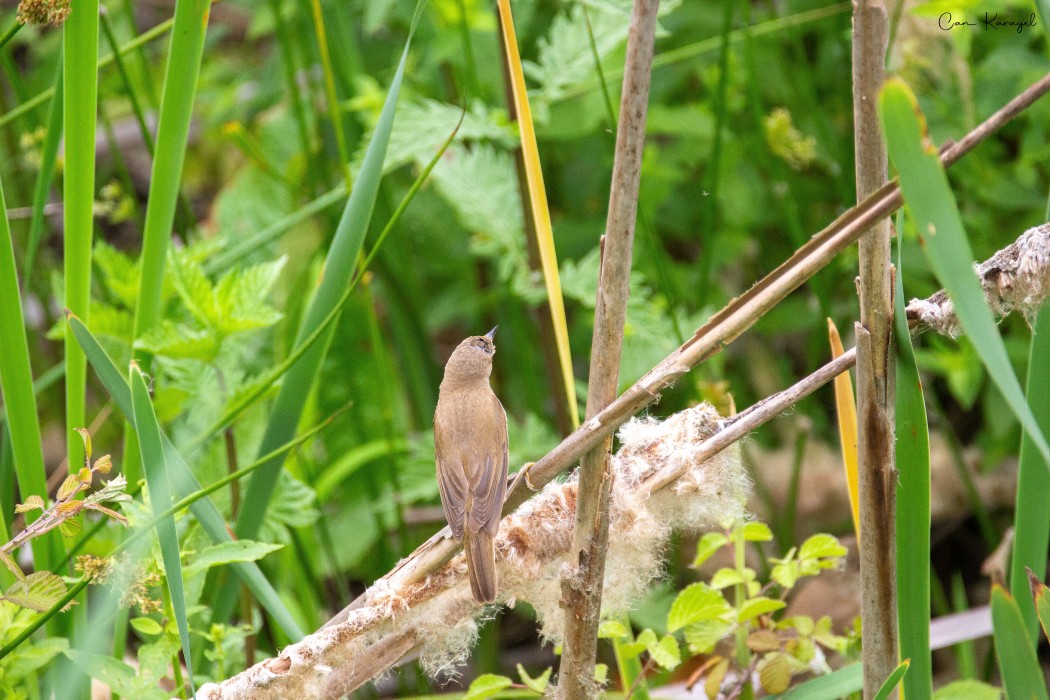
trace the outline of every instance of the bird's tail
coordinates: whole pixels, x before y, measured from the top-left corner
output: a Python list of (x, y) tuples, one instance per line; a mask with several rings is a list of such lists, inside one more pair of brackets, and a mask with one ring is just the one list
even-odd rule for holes
[(472, 532), (468, 526), (464, 532), (464, 547), (472, 593), (475, 600), (480, 603), (489, 603), (494, 602), (497, 594), (497, 580), (495, 562), (494, 542), (493, 537), (483, 531)]

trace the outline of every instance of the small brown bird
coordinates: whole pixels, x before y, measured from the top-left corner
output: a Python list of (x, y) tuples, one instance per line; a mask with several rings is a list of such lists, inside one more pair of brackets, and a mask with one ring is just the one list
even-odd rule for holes
[(498, 531), (505, 494), (508, 471), (508, 442), (506, 413), (489, 384), (495, 350), (493, 338), (498, 326), (485, 335), (468, 337), (460, 343), (446, 364), (435, 414), (434, 431), (437, 476), (445, 515), (454, 537), (463, 541), (472, 593), (475, 600), (483, 603), (494, 602), (497, 592), (494, 541)]

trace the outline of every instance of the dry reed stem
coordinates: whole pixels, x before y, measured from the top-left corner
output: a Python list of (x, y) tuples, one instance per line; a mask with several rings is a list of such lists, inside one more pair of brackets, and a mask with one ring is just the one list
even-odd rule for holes
[[(591, 351), (586, 418), (588, 422), (616, 398), (618, 387), (638, 200), (659, 0), (635, 0), (630, 23), (606, 228), (603, 243)], [(599, 686), (593, 681), (608, 536), (613, 473), (610, 467), (611, 434), (582, 456), (573, 550), (562, 579), (562, 606), (567, 630), (558, 677), (557, 697), (568, 700), (598, 697)]]

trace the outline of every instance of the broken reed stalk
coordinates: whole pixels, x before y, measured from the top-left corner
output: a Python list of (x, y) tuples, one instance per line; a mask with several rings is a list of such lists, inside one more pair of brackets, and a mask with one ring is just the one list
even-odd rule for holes
[[(896, 538), (895, 393), (893, 359), (891, 349), (893, 310), (890, 253), (890, 219), (882, 217), (859, 239), (859, 272), (860, 322), (856, 324), (859, 500), (859, 546), (860, 558), (864, 697), (872, 699), (898, 664), (897, 592), (896, 585)], [(877, 112), (878, 94), (883, 82), (888, 32), (887, 12), (882, 0), (860, 0), (854, 3), (852, 35), (853, 93), (857, 199), (861, 199), (887, 183), (888, 158)], [(896, 688), (889, 697), (899, 697)]]
[[(602, 249), (591, 352), (586, 417), (588, 422), (609, 405), (617, 396), (636, 219), (659, 0), (634, 0), (630, 23), (606, 228)], [(562, 603), (566, 630), (556, 696), (565, 700), (580, 700), (597, 696), (600, 686), (593, 681), (610, 517), (610, 497), (614, 475), (610, 467), (612, 440), (611, 434), (582, 456), (573, 545), (568, 567), (562, 577)]]
[[(1001, 316), (1016, 310), (1031, 315), (1050, 294), (1050, 223), (1024, 232), (1016, 241), (976, 267), (982, 276), (991, 307)], [(736, 415), (721, 421), (718, 430), (698, 445), (693, 455), (694, 461), (706, 461), (795, 404), (855, 364), (857, 355), (854, 347), (787, 389), (762, 400)], [(335, 698), (355, 690), (424, 646), (417, 630), (395, 628), (357, 654), (354, 665), (335, 668), (325, 680), (322, 697)], [(687, 468), (680, 465), (659, 470), (647, 476), (638, 486), (639, 496), (644, 500), (669, 487), (685, 475)], [(942, 291), (924, 300), (913, 300), (908, 307), (908, 315), (922, 317), (923, 310), (933, 308), (940, 309), (939, 319), (950, 313), (950, 305)], [(294, 667), (283, 655), (287, 650), (281, 656), (260, 663), (275, 679), (290, 674), (315, 673), (310, 667)], [(952, 326), (942, 324), (930, 325), (918, 320), (912, 330), (913, 335), (931, 328), (946, 335), (952, 335)], [(396, 625), (396, 611), (392, 608), (385, 621)], [(345, 610), (324, 627), (345, 619), (347, 614)], [(246, 671), (221, 684), (234, 683), (245, 675)], [(474, 614), (477, 608), (468, 606), (462, 614)], [(359, 607), (361, 598), (351, 607)], [(383, 624), (384, 620), (376, 620), (373, 624)], [(413, 604), (426, 602), (418, 598)]]
[[(691, 338), (658, 364), (607, 407), (565, 439), (530, 468), (528, 481), (519, 477), (509, 488), (503, 511), (505, 516), (531, 497), (529, 483), (538, 489), (574, 465), (583, 455), (617, 430), (624, 422), (660, 397), (661, 392), (702, 361), (715, 354), (758, 320), (765, 313), (830, 262), (840, 251), (860, 238), (871, 225), (897, 210), (903, 203), (897, 184), (893, 181), (885, 184), (858, 204), (845, 212), (798, 250), (785, 262), (709, 319)], [(446, 527), (422, 544), (379, 581), (385, 586), (396, 588), (422, 580), (450, 560), (461, 549)], [(1050, 90), (1050, 77), (1048, 73), (955, 143), (946, 144), (940, 154), (941, 162), (948, 167)], [(326, 626), (344, 621), (349, 612), (367, 602), (366, 593), (356, 599), (328, 622)]]

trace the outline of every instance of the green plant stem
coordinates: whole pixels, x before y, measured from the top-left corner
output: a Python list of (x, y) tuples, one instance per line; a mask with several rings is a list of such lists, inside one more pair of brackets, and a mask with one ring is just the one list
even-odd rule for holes
[(23, 25), (16, 21), (0, 36), (0, 49), (3, 49), (10, 40), (16, 35)]
[(334, 77), (320, 0), (310, 0), (311, 4), (313, 22), (323, 69), (326, 100), (339, 154), (341, 167), (347, 190), (352, 191), (353, 180), (349, 165), (350, 159), (343, 128), (343, 123), (336, 91)]
[(28, 291), (31, 287), (32, 273), (38, 249), (43, 237), (45, 222), (45, 210), (55, 172), (59, 145), (62, 133), (63, 115), (63, 107), (62, 90), (64, 67), (60, 59), (55, 78), (54, 89), (58, 99), (52, 100), (48, 112), (45, 138), (41, 151), (41, 161), (33, 193), (32, 214), (23, 267), (23, 288)]
[(280, 52), (287, 97), (291, 103), (300, 142), (300, 147), (305, 163), (305, 173), (311, 185), (310, 192), (316, 194), (318, 182), (317, 168), (313, 167), (313, 150), (304, 103), (296, 78), (296, 66), (294, 54), (291, 48), (292, 39), (281, 8), (281, 0), (269, 0), (270, 9), (274, 19), (275, 31)]

